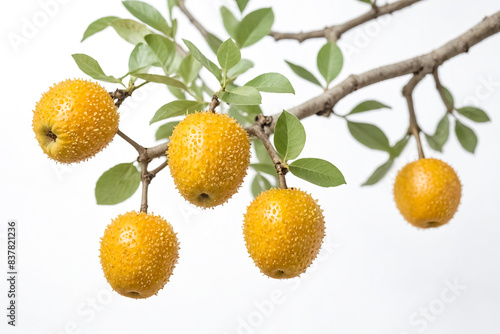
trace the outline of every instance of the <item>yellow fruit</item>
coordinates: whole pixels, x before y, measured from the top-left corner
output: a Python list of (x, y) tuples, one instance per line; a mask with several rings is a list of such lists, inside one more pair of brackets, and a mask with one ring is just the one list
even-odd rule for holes
[(394, 186), (394, 196), (397, 207), (406, 220), (415, 226), (422, 228), (426, 228), (437, 227), (447, 223), (454, 215), (460, 203), (461, 195), (461, 184), (459, 179), (453, 168), (441, 160), (429, 158), (430, 159), (421, 159), (408, 164), (400, 170), (396, 178)]
[(141, 212), (131, 211), (114, 219), (107, 227), (101, 241), (100, 258), (104, 274), (108, 282), (115, 291), (124, 296), (134, 298), (147, 298), (157, 293), (168, 281), (178, 260), (179, 243), (171, 225), (161, 217)]
[(88, 159), (102, 150), (112, 140), (118, 129), (119, 116), (115, 105), (108, 92), (99, 84), (89, 81), (78, 79), (62, 81), (51, 87), (42, 97), (35, 107), (32, 126), (37, 139), (42, 149), (50, 158), (63, 163), (73, 163)]
[(305, 272), (316, 257), (321, 246), (325, 233), (325, 223), (321, 208), (313, 198), (307, 193), (298, 189), (272, 189), (262, 193), (250, 204), (244, 217), (243, 231), (247, 249), (250, 256), (262, 272), (269, 277), (281, 279), (295, 277)]
[(168, 153), (170, 171), (176, 186), (183, 197), (191, 203), (200, 207), (213, 207), (225, 203), (240, 187), (246, 174), (250, 159), (250, 141), (247, 132), (232, 118), (224, 114), (218, 114), (210, 112), (199, 112), (189, 115), (175, 127), (170, 139)]

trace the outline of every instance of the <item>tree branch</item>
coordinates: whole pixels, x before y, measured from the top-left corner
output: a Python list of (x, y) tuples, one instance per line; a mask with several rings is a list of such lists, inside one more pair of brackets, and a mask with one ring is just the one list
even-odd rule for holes
[(265, 124), (266, 125), (273, 120), (268, 117), (260, 114), (257, 118), (256, 123), (247, 129), (248, 133), (258, 138), (262, 142), (274, 164), (278, 177), (280, 189), (287, 189), (285, 174), (289, 171), (283, 164), (269, 138), (264, 129)]
[(141, 170), (142, 192), (141, 206), (140, 208), (141, 212), (147, 213), (148, 205), (148, 189), (152, 179), (154, 176), (150, 173), (147, 170), (149, 162), (150, 161), (144, 160), (146, 161), (140, 161)]
[(324, 29), (306, 32), (294, 33), (281, 33), (272, 31), (269, 35), (273, 37), (277, 41), (287, 39), (291, 39), (296, 40), (301, 43), (302, 42), (309, 39), (320, 38), (326, 38), (330, 41), (335, 42), (340, 39), (344, 33), (352, 29), (369, 21), (405, 8), (410, 6), (417, 2), (421, 1), (423, 0), (400, 0), (396, 2), (382, 6), (372, 5), (371, 9), (366, 13), (358, 17), (348, 21), (342, 24), (325, 27)]
[(145, 148), (136, 142), (126, 135), (120, 130), (118, 128), (117, 135), (119, 135), (121, 137), (137, 150), (138, 153), (141, 154), (145, 151)]
[(207, 39), (208, 38), (210, 33), (206, 30), (202, 24), (192, 15), (190, 11), (186, 8), (184, 0), (179, 0), (178, 2), (178, 6), (179, 8), (189, 20), (198, 30), (205, 39)]

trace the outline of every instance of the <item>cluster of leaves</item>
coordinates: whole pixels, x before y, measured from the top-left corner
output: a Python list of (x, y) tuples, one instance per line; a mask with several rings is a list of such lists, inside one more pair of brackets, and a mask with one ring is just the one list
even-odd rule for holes
[(489, 122), (490, 120), (489, 116), (481, 109), (471, 106), (467, 106), (459, 108), (456, 107), (454, 98), (447, 88), (441, 86), (444, 103), (447, 109), (444, 116), (440, 120), (437, 125), (436, 129), (433, 134), (429, 134), (425, 133), (425, 137), (430, 147), (438, 152), (442, 152), (444, 146), (449, 139), (450, 129), (450, 116), (454, 119), (455, 124), (454, 128), (456, 136), (462, 147), (467, 151), (474, 154), (478, 141), (477, 135), (471, 128), (464, 124), (460, 117), (462, 116), (474, 122), (480, 123)]
[[(309, 182), (324, 187), (335, 187), (346, 183), (344, 177), (338, 168), (329, 162), (325, 160), (314, 158), (303, 158), (297, 159), (303, 150), (306, 140), (306, 133), (302, 124), (298, 118), (284, 109), (276, 123), (274, 137), (274, 146), (279, 156), (285, 167), (287, 167), (292, 174)], [(276, 172), (275, 166), (260, 141), (255, 147), (259, 163), (250, 164), (257, 172), (252, 184), (252, 192), (254, 196), (277, 185)], [(264, 174), (274, 177), (274, 185), (263, 175)]]

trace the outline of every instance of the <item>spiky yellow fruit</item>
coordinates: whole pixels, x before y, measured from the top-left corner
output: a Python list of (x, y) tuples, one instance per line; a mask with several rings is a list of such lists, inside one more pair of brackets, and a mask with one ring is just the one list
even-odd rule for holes
[(61, 82), (51, 87), (42, 97), (36, 105), (32, 124), (36, 137), (42, 149), (50, 158), (63, 163), (73, 163), (85, 160), (95, 155), (107, 146), (117, 132), (119, 117), (116, 106), (108, 93), (101, 85), (87, 80), (75, 79)]
[(279, 279), (292, 278), (304, 273), (316, 257), (321, 246), (325, 233), (325, 225), (322, 210), (315, 200), (307, 193), (298, 189), (272, 189), (262, 193), (254, 199), (247, 209), (244, 219), (243, 231), (247, 249), (250, 256), (262, 273), (270, 277)]
[(444, 162), (437, 159), (427, 158), (429, 159), (422, 159), (409, 163), (400, 170), (396, 178), (394, 186), (394, 196), (397, 207), (405, 219), (415, 226), (422, 228), (428, 228), (437, 227), (445, 224), (450, 221), (456, 212), (460, 203), (461, 195), (461, 183), (454, 169)]
[(134, 298), (147, 298), (157, 293), (168, 281), (178, 260), (179, 245), (176, 234), (170, 224), (160, 216), (139, 212), (131, 211), (114, 219), (107, 227), (101, 241), (100, 258), (104, 275), (108, 282), (115, 291), (124, 296)]
[(168, 154), (170, 171), (176, 186), (183, 197), (190, 202), (200, 207), (213, 207), (225, 203), (237, 190), (241, 185), (246, 174), (250, 159), (250, 141), (247, 132), (232, 118), (224, 114), (218, 114), (210, 112), (198, 112), (189, 115), (175, 127), (170, 139)]

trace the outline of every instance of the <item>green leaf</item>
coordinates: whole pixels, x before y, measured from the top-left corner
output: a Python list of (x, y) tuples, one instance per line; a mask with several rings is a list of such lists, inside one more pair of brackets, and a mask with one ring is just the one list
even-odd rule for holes
[(126, 41), (135, 45), (142, 42), (145, 42), (144, 37), (147, 35), (152, 33), (152, 31), (148, 29), (145, 25), (130, 19), (119, 19), (114, 21), (113, 21), (111, 25), (115, 30), (118, 34), (120, 36)]
[(363, 186), (373, 185), (377, 183), (386, 175), (393, 165), (394, 161), (391, 157), (387, 162), (378, 167), (373, 173), (362, 185)]
[(182, 89), (170, 86), (167, 86), (167, 89), (171, 92), (173, 96), (177, 98), (177, 99), (184, 100), (186, 99), (186, 95)]
[(173, 121), (175, 122), (171, 122), (164, 124), (158, 128), (157, 132), (156, 133), (156, 139), (157, 141), (163, 139), (169, 139), (169, 138), (172, 134), (175, 127), (179, 122), (180, 121)]
[(371, 4), (371, 0), (359, 0), (357, 1), (363, 2), (369, 4)]
[(322, 47), (318, 53), (317, 58), (317, 66), (319, 71), (325, 79), (327, 83), (327, 85), (338, 76), (343, 66), (343, 56), (341, 51), (337, 45), (331, 42), (328, 42)]
[(443, 86), (442, 88), (444, 93), (444, 97), (446, 101), (450, 106), (454, 107), (454, 100), (453, 96), (449, 90), (445, 87)]
[(185, 44), (188, 48), (193, 56), (206, 68), (220, 81), (222, 80), (222, 76), (221, 71), (217, 65), (211, 61), (205, 56), (204, 56), (198, 48), (191, 42), (187, 40), (183, 39), (183, 40)]
[(219, 98), (223, 101), (229, 104), (240, 105), (259, 105), (261, 102), (261, 96), (258, 90), (252, 87), (244, 86), (242, 87), (238, 87), (232, 88), (220, 93)]
[(393, 159), (394, 159), (400, 156), (402, 152), (407, 145), (409, 141), (410, 138), (409, 135), (405, 135), (402, 139), (397, 142), (393, 147), (391, 147), (390, 157)]
[(284, 162), (297, 158), (303, 150), (306, 139), (306, 133), (302, 124), (296, 116), (284, 110), (283, 111), (277, 121), (275, 128), (274, 143), (277, 151), (283, 159)]
[(277, 172), (275, 167), (274, 164), (270, 163), (266, 164), (267, 163), (252, 163), (254, 164), (250, 164), (250, 167), (254, 168), (256, 171), (264, 173), (276, 178), (277, 178)]
[(255, 65), (249, 60), (245, 59), (241, 59), (235, 66), (228, 71), (227, 76), (230, 79), (234, 79), (238, 76), (244, 73), (253, 67)]
[(377, 101), (372, 100), (368, 100), (363, 102), (362, 102), (356, 106), (356, 107), (351, 110), (348, 115), (374, 110), (385, 108), (387, 108), (391, 109), (391, 107)]
[(161, 75), (152, 74), (140, 73), (136, 73), (135, 76), (141, 79), (151, 82), (159, 83), (179, 88), (186, 90), (188, 90), (187, 86), (182, 82), (176, 79), (169, 77)]
[(171, 30), (167, 22), (160, 12), (152, 6), (147, 3), (139, 1), (122, 1), (123, 4), (131, 14), (143, 22), (157, 30), (164, 33), (164, 34), (169, 35)]
[(189, 84), (195, 80), (198, 75), (200, 70), (202, 66), (200, 62), (195, 59), (191, 54), (188, 54), (182, 61), (179, 68), (180, 75), (181, 75), (183, 79), (186, 84)]
[(259, 162), (265, 164), (270, 164), (274, 166), (274, 164), (262, 142), (258, 139), (254, 139), (253, 142), (256, 155)]
[(112, 16), (108, 16), (99, 19), (91, 23), (86, 30), (81, 41), (82, 42), (88, 38), (89, 37), (107, 28), (107, 27), (111, 26), (114, 21), (120, 19), (119, 17)]
[(245, 10), (245, 9), (249, 1), (250, 0), (236, 0), (236, 2), (241, 13), (242, 12)]
[(73, 54), (72, 56), (75, 61), (77, 65), (84, 73), (97, 80), (113, 83), (121, 83), (121, 80), (111, 76), (106, 75), (96, 60), (89, 56), (84, 54)]
[(391, 148), (388, 140), (386, 136), (383, 131), (374, 125), (365, 123), (358, 123), (347, 121), (348, 127), (351, 134), (357, 141), (366, 146), (372, 149), (382, 150), (383, 151), (390, 152)]
[(114, 205), (123, 202), (134, 194), (139, 186), (141, 180), (140, 173), (132, 163), (123, 163), (115, 166), (103, 173), (97, 182), (95, 190), (95, 195), (98, 205)]
[(435, 131), (434, 135), (430, 136), (425, 134), (426, 139), (430, 147), (435, 150), (441, 152), (444, 145), (447, 141), (449, 137), (449, 127), (450, 129), (448, 116), (447, 112), (444, 117), (440, 120)]
[(257, 115), (262, 114), (261, 108), (257, 105), (231, 105), (228, 112), (229, 116), (234, 118), (244, 127), (253, 124)]
[(235, 39), (238, 44), (241, 48), (247, 47), (257, 42), (264, 37), (270, 33), (274, 20), (274, 16), (273, 12), (271, 8), (262, 8), (250, 13), (244, 17), (237, 27), (235, 35)]
[(246, 83), (245, 86), (251, 86), (262, 92), (279, 93), (290, 93), (295, 94), (294, 88), (292, 86), (289, 80), (284, 76), (278, 73), (267, 73), (260, 75)]
[(464, 149), (470, 153), (474, 153), (478, 142), (478, 139), (476, 135), (473, 130), (462, 123), (458, 120), (456, 120), (455, 125), (455, 132), (459, 141)]
[(324, 187), (335, 187), (346, 183), (343, 175), (337, 167), (325, 160), (313, 158), (304, 158), (293, 161), (289, 166), (290, 172), (294, 175), (316, 185)]
[(205, 107), (208, 103), (195, 101), (187, 100), (176, 100), (166, 104), (159, 108), (152, 119), (151, 118), (150, 124), (173, 117), (179, 116), (199, 110)]
[(226, 30), (231, 37), (234, 38), (236, 37), (236, 33), (239, 22), (238, 20), (229, 9), (224, 6), (222, 6), (220, 10), (223, 22), (223, 24)]
[(264, 177), (259, 173), (257, 173), (252, 182), (251, 187), (252, 194), (255, 198), (256, 197), (261, 193), (272, 188), (272, 186), (270, 182)]
[(489, 122), (490, 120), (489, 116), (482, 110), (481, 109), (470, 106), (466, 107), (456, 109), (457, 113), (458, 111), (462, 116), (466, 117), (475, 122)]
[(129, 60), (129, 65), (128, 65), (130, 73), (138, 71), (142, 69), (145, 73), (149, 67), (153, 65), (158, 61), (156, 56), (148, 45), (142, 43), (138, 43), (134, 48), (130, 55)]
[(322, 87), (321, 83), (319, 81), (313, 74), (303, 67), (292, 63), (288, 61), (285, 61), (296, 74), (300, 77), (308, 81), (321, 87)]
[(212, 51), (216, 54), (218, 49), (222, 43), (222, 41), (217, 37), (211, 33), (208, 33), (206, 39), (207, 42)]
[(167, 2), (169, 13), (170, 18), (172, 21), (172, 16), (173, 8), (178, 5), (179, 0), (167, 0)]
[(167, 75), (168, 72), (168, 67), (174, 59), (175, 53), (175, 46), (173, 42), (167, 38), (157, 34), (151, 34), (144, 37), (146, 42), (156, 57), (156, 60), (164, 70)]
[(230, 37), (229, 39), (222, 43), (217, 52), (218, 61), (221, 67), (227, 71), (233, 67), (238, 64), (241, 59), (241, 53), (239, 49)]

